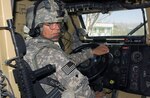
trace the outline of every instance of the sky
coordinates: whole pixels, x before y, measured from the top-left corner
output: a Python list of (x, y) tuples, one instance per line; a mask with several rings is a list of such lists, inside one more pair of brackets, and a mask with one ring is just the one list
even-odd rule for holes
[(98, 20), (101, 22), (112, 23), (139, 23), (143, 22), (143, 20), (142, 11), (140, 9), (136, 9), (136, 10), (120, 11), (118, 11), (110, 12), (110, 16), (109, 14), (102, 14), (105, 16), (101, 16), (101, 13), (99, 18)]

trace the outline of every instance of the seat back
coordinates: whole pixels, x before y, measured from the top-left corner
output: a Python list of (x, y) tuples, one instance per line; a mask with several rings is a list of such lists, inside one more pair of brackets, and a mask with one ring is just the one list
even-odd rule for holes
[(15, 32), (14, 34), (16, 42), (16, 45), (18, 46), (16, 46), (18, 50), (19, 54), (20, 57), (21, 55), (21, 57), (25, 55), (26, 53), (26, 46), (25, 42), (23, 38), (20, 34)]
[(45, 67), (38, 69), (34, 71), (33, 72), (30, 66), (23, 58), (23, 57), (26, 53), (26, 46), (25, 42), (23, 38), (19, 33), (15, 33), (14, 36), (15, 34), (16, 47), (19, 53), (18, 52), (19, 58), (19, 60), (16, 60), (16, 66), (15, 64), (16, 68), (13, 71), (14, 76), (15, 80), (15, 81), (17, 84), (19, 88), (21, 94), (21, 98), (61, 98), (61, 93), (60, 93), (58, 88), (53, 89), (49, 94), (46, 94), (46, 93), (41, 86), (39, 81), (44, 78), (52, 74), (56, 71), (55, 66), (50, 65), (50, 64), (45, 66)]

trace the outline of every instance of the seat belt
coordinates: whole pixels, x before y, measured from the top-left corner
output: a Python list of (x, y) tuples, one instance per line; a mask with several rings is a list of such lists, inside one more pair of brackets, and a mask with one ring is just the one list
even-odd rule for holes
[(57, 88), (61, 91), (64, 91), (65, 89), (65, 87), (58, 81), (50, 77), (48, 77), (40, 81), (40, 83), (52, 86), (52, 87)]

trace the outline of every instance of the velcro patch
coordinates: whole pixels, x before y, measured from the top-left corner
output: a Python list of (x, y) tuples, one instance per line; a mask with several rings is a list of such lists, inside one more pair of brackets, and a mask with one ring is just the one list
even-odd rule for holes
[(74, 63), (70, 61), (71, 62), (69, 62), (64, 66), (62, 67), (62, 71), (66, 74), (68, 75), (76, 68)]

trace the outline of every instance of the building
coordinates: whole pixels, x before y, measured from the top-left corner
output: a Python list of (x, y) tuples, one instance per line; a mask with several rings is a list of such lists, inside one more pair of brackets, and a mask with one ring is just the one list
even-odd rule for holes
[(114, 24), (102, 23), (95, 23), (91, 31), (91, 33), (89, 33), (89, 36), (111, 36), (113, 33)]

